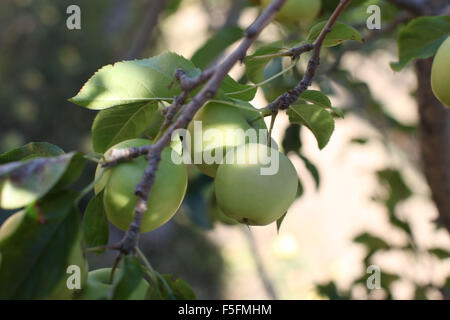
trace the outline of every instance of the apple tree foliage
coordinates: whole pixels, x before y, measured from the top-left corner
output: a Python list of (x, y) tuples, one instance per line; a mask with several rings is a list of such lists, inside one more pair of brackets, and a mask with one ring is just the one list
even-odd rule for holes
[[(182, 90), (174, 77), (175, 70), (182, 69), (189, 77), (195, 77), (215, 61), (228, 48), (242, 38), (243, 30), (237, 26), (225, 26), (215, 31), (205, 43), (189, 58), (173, 52), (167, 52), (144, 59), (121, 61), (104, 66), (92, 75), (70, 101), (79, 106), (96, 112), (91, 131), (94, 154), (83, 154), (77, 151), (65, 152), (57, 146), (44, 142), (33, 142), (0, 155), (0, 208), (19, 212), (20, 218), (11, 222), (7, 229), (0, 233), (0, 299), (44, 299), (61, 297), (55, 293), (70, 275), (66, 271), (73, 248), (81, 243), (81, 247), (101, 254), (109, 243), (108, 222), (103, 205), (103, 191), (93, 195), (91, 191), (95, 181), (81, 191), (75, 191), (73, 185), (80, 175), (87, 161), (101, 162), (103, 153), (112, 146), (125, 140), (143, 137), (154, 140), (164, 120), (164, 110)], [(365, 10), (369, 2), (381, 5), (384, 25), (392, 21), (402, 10), (385, 1), (353, 1), (325, 39), (315, 83), (319, 89), (308, 89), (286, 110), (291, 125), (286, 129), (280, 150), (303, 161), (318, 189), (321, 181), (319, 170), (302, 150), (301, 131), (309, 130), (315, 138), (319, 149), (324, 149), (332, 137), (336, 122), (348, 113), (363, 117), (361, 109), (370, 115), (368, 120), (376, 127), (380, 123), (404, 135), (415, 132), (415, 127), (402, 124), (386, 112), (381, 105), (371, 94), (368, 85), (354, 78), (336, 62), (345, 51), (358, 49), (366, 54), (378, 49), (384, 43), (392, 41), (397, 33), (398, 61), (391, 64), (393, 70), (399, 71), (414, 59), (421, 59), (433, 56), (450, 32), (450, 18), (446, 16), (412, 17), (372, 42), (363, 44), (368, 32), (362, 25), (367, 17)], [(315, 41), (337, 2), (323, 0), (321, 14), (307, 25), (283, 24), (280, 18), (276, 24), (288, 36), (271, 43), (257, 42), (252, 51), (244, 60), (245, 73), (239, 80), (226, 76), (213, 100), (225, 104), (230, 108), (245, 108), (260, 89), (269, 103), (300, 81), (305, 71), (298, 59), (288, 61), (279, 54), (292, 47)], [(160, 274), (141, 256), (125, 256), (119, 264), (117, 273), (105, 297), (109, 299), (129, 299), (143, 278), (149, 283), (145, 299), (193, 299), (195, 295), (189, 285), (182, 279)], [(398, 217), (396, 206), (414, 193), (403, 179), (400, 168), (385, 168), (374, 173), (382, 188), (388, 191), (383, 197), (373, 198), (385, 206), (391, 224), (406, 234), (411, 243), (399, 249), (378, 236), (365, 232), (355, 237), (354, 241), (365, 246), (368, 252), (364, 263), (368, 266), (375, 253), (396, 249), (409, 251), (418, 254), (414, 235), (408, 222)], [(204, 229), (212, 229), (214, 221), (208, 213), (212, 198), (212, 179), (202, 174), (194, 174), (189, 177), (188, 192), (184, 200), (185, 211), (193, 222)], [(350, 95), (348, 105), (342, 108), (334, 106), (328, 96), (332, 95), (336, 84)], [(350, 293), (341, 292), (331, 283), (318, 285), (319, 292), (333, 298), (350, 298)], [(384, 273), (382, 285), (390, 298), (390, 285), (402, 276)], [(450, 253), (442, 248), (432, 248), (427, 251), (439, 259), (448, 259)], [(92, 197), (83, 214), (79, 212), (78, 201), (87, 196)], [(355, 137), (350, 143), (361, 145), (370, 143), (372, 137)], [(416, 297), (422, 297), (428, 285), (417, 284)], [(303, 187), (300, 179), (297, 198), (303, 195)], [(275, 223), (278, 230), (282, 227), (283, 216)], [(354, 283), (364, 283), (366, 274)], [(86, 263), (84, 253), (79, 264)], [(190, 99), (198, 92), (190, 93)]]

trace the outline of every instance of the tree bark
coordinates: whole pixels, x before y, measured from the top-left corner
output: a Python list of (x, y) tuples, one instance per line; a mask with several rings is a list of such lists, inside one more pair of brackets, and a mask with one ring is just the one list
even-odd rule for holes
[(432, 58), (423, 60), (417, 60), (415, 64), (418, 84), (418, 105), (420, 118), (419, 123), (420, 128), (419, 139), (423, 169), (435, 203), (439, 212), (439, 216), (438, 221), (450, 231), (450, 109), (441, 104), (434, 95), (431, 88), (431, 74)]

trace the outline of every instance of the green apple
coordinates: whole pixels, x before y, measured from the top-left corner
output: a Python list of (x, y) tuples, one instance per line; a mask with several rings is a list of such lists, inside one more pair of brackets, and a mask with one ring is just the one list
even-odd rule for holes
[[(147, 203), (147, 209), (143, 216), (141, 228), (141, 232), (147, 232), (156, 229), (171, 219), (178, 209), (184, 197), (187, 186), (187, 170), (185, 164), (180, 161), (179, 154), (168, 147), (163, 150), (153, 186), (152, 187)], [(104, 191), (103, 200), (105, 211), (109, 221), (120, 229), (126, 230), (132, 222), (134, 215), (134, 209), (138, 201), (138, 197), (134, 195), (134, 190), (136, 185), (142, 178), (147, 165), (146, 157), (142, 156), (130, 161), (119, 164), (106, 171), (99, 183), (104, 184)], [(132, 139), (119, 143), (110, 149), (118, 149), (130, 147), (135, 147), (152, 144), (151, 140), (141, 139)], [(171, 159), (174, 157), (175, 162)]]
[[(67, 257), (66, 266), (75, 265), (79, 267), (81, 272), (80, 275), (81, 277), (80, 282), (82, 289), (87, 280), (88, 266), (84, 253), (83, 237), (81, 229)], [(25, 216), (25, 211), (20, 211), (7, 218), (0, 228), (0, 242), (12, 235), (21, 224), (22, 221)], [(66, 269), (65, 267), (64, 272), (65, 276), (61, 280), (55, 287), (51, 293), (45, 297), (45, 299), (52, 300), (68, 300), (73, 298), (76, 291), (67, 287), (67, 279), (70, 275), (65, 273)]]
[[(282, 8), (278, 13), (275, 18), (278, 21), (289, 24), (294, 23), (305, 23), (310, 22), (315, 19), (318, 15), (320, 11), (321, 7), (321, 0), (287, 0)], [(272, 0), (261, 0), (264, 7), (268, 5)]]
[(256, 143), (239, 146), (233, 154), (227, 153), (225, 161), (218, 168), (214, 184), (218, 205), (227, 216), (247, 225), (266, 225), (277, 220), (285, 213), (296, 197), (298, 182), (296, 170), (288, 158), (277, 150), (271, 149), (266, 145)]
[[(149, 144), (149, 140), (145, 139), (129, 139), (131, 140), (126, 140), (119, 143), (110, 148), (105, 152), (104, 156), (105, 160), (109, 160), (109, 155), (112, 149), (118, 149), (134, 147), (139, 146), (144, 146)], [(103, 170), (103, 173), (100, 179), (98, 179), (102, 168), (100, 164), (96, 166), (95, 176), (94, 180), (98, 180), (94, 187), (95, 194), (98, 194), (105, 186), (109, 176), (109, 170)], [(173, 140), (170, 145), (172, 149), (176, 151), (180, 156), (182, 153), (182, 143), (178, 135), (178, 139)]]
[[(113, 285), (110, 282), (111, 268), (102, 268), (104, 269), (99, 269), (89, 272), (88, 277), (87, 284), (77, 298), (81, 300), (96, 300), (107, 299), (111, 289)], [(128, 300), (144, 300), (146, 296), (149, 286), (146, 280), (142, 279), (138, 286), (132, 294)], [(115, 279), (120, 272), (120, 268), (115, 271)]]
[[(205, 105), (198, 111), (189, 125), (188, 130), (191, 140), (189, 144), (191, 158), (194, 164), (204, 173), (209, 176), (214, 177), (218, 166), (224, 156), (228, 148), (232, 148), (248, 142), (250, 136), (244, 134), (248, 129), (254, 129), (256, 139), (259, 139), (259, 129), (266, 130), (265, 123), (258, 113), (253, 111), (239, 108), (228, 105), (213, 102)], [(246, 104), (248, 108), (252, 108), (250, 104)], [(257, 142), (258, 140), (251, 142)]]
[(442, 103), (448, 107), (450, 107), (450, 37), (446, 37), (448, 38), (442, 43), (437, 52), (434, 58), (432, 67), (431, 76), (431, 81), (432, 89), (435, 95)]

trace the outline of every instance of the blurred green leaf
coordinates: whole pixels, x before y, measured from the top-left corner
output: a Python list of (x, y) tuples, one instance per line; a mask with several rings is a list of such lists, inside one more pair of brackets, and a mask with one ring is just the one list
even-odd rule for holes
[(46, 142), (31, 142), (18, 148), (11, 150), (0, 155), (0, 164), (4, 164), (4, 163), (22, 160), (26, 160), (31, 158), (38, 157), (57, 156), (65, 153), (63, 150), (57, 146)]
[(391, 63), (392, 69), (396, 71), (400, 70), (410, 61), (417, 58), (427, 58), (433, 56), (441, 44), (448, 36), (450, 32), (450, 16), (428, 16), (426, 17), (419, 17), (414, 19), (401, 29), (398, 36), (398, 43), (399, 61)]
[(296, 198), (298, 198), (302, 196), (304, 192), (304, 188), (302, 183), (300, 179), (298, 179), (298, 186), (297, 191)]
[(365, 245), (370, 253), (372, 253), (375, 251), (384, 249), (388, 249), (391, 247), (384, 240), (378, 237), (366, 232), (364, 232), (353, 239), (354, 242), (359, 243)]
[[(363, 40), (359, 32), (354, 28), (350, 26), (340, 22), (336, 22), (331, 32), (328, 33), (323, 43), (322, 47), (330, 47), (335, 46), (341, 43), (346, 40), (352, 40), (356, 41), (363, 42)], [(325, 25), (326, 25), (327, 21), (323, 21), (313, 26), (310, 31), (307, 38), (306, 43), (313, 43), (318, 37)]]
[(59, 180), (64, 177), (59, 186), (63, 187), (72, 180), (74, 176), (77, 172), (66, 172), (71, 166), (72, 159), (77, 158), (76, 165), (78, 168), (79, 164), (80, 154), (76, 152), (60, 155), (61, 156), (42, 158), (36, 158), (27, 160), (8, 163), (0, 166), (0, 207), (6, 209), (17, 209), (25, 206), (40, 198), (56, 186)]
[(69, 164), (61, 178), (58, 181), (56, 185), (52, 188), (51, 192), (59, 189), (63, 189), (74, 183), (80, 176), (84, 168), (86, 161), (86, 159), (82, 153), (78, 152), (74, 152), (72, 157), (70, 160)]
[(277, 229), (277, 233), (279, 233), (280, 228), (283, 221), (287, 213), (286, 211), (279, 219), (277, 219), (276, 223)]
[(226, 26), (217, 31), (214, 35), (205, 42), (194, 54), (191, 59), (194, 64), (198, 67), (202, 69), (207, 67), (226, 50), (226, 48), (238, 40), (243, 36), (243, 30), (237, 26), (232, 25), (230, 26)]
[(143, 134), (154, 120), (157, 115), (158, 104), (155, 100), (147, 103), (137, 103), (120, 106), (100, 111), (97, 115), (92, 126), (92, 138), (94, 150), (100, 153), (104, 153), (109, 148), (118, 143), (129, 139), (141, 137)]
[(396, 217), (395, 212), (396, 211), (388, 211), (390, 212), (389, 221), (392, 225), (406, 232), (407, 234), (412, 235), (412, 231), (410, 226), (407, 222), (403, 221)]
[(385, 272), (381, 272), (380, 278), (381, 282), (381, 287), (389, 291), (392, 284), (394, 282), (400, 279), (400, 276), (399, 276), (395, 274)]
[(427, 292), (426, 287), (418, 286), (416, 286), (414, 293), (414, 300), (428, 300), (427, 296)]
[(349, 300), (350, 298), (349, 294), (347, 293), (340, 293), (338, 290), (336, 285), (334, 281), (330, 281), (330, 282), (324, 284), (320, 284), (316, 285), (316, 288), (319, 294), (319, 295), (328, 297), (331, 300)]
[(82, 225), (86, 243), (86, 247), (92, 247), (103, 246), (108, 244), (109, 236), (109, 225), (103, 205), (103, 190), (90, 200), (88, 204), (83, 217), (83, 221)]
[(308, 127), (312, 132), (316, 138), (319, 148), (319, 149), (323, 149), (328, 142), (334, 130), (334, 120), (330, 113), (325, 110), (321, 107), (313, 104), (297, 104), (290, 107), (287, 113), (289, 115), (289, 119), (291, 123), (296, 123), (304, 125)]
[(363, 145), (367, 143), (369, 140), (368, 138), (362, 137), (355, 137), (350, 140), (351, 143)]
[(390, 168), (385, 168), (387, 169), (380, 170), (376, 172), (379, 182), (386, 188), (388, 192), (388, 196), (385, 200), (386, 204), (390, 211), (394, 211), (396, 205), (400, 202), (405, 200), (411, 196), (412, 192), (405, 182), (402, 176), (398, 170)]
[(316, 185), (316, 189), (318, 189), (320, 186), (320, 174), (318, 169), (317, 168), (308, 158), (301, 154), (299, 154), (299, 156), (302, 160), (304, 163), (306, 168), (310, 173), (312, 176), (314, 180)]
[(428, 250), (429, 253), (436, 256), (437, 258), (442, 259), (446, 259), (450, 258), (450, 251), (446, 250), (447, 249), (437, 248), (433, 248)]
[(293, 153), (299, 154), (302, 144), (300, 134), (301, 126), (297, 124), (293, 123), (292, 122), (286, 130), (283, 138), (282, 145), (284, 153), (295, 152)]
[(175, 70), (180, 69), (186, 72), (189, 76), (194, 77), (200, 73), (200, 70), (196, 68), (192, 62), (174, 53), (169, 52), (147, 59), (117, 62), (113, 65), (109, 65), (105, 66), (99, 70), (86, 82), (77, 95), (69, 100), (76, 104), (90, 109), (99, 110), (121, 105), (133, 103), (146, 103), (153, 98), (171, 98), (180, 93), (179, 85), (174, 77)]
[[(5, 222), (0, 230), (0, 250), (2, 254), (2, 263), (0, 269), (0, 299), (42, 299), (47, 297), (57, 289), (66, 284), (66, 271), (69, 264), (73, 264), (71, 255), (74, 249), (79, 249), (81, 245), (79, 213), (74, 202), (78, 194), (70, 191), (65, 191), (60, 193), (50, 195), (39, 202), (12, 216), (9, 221)], [(77, 261), (78, 266), (86, 261)]]

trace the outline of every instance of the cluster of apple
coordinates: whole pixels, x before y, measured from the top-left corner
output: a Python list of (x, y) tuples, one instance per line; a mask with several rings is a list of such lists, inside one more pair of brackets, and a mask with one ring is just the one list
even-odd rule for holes
[[(200, 144), (200, 149), (183, 150), (179, 152), (190, 152), (190, 157), (209, 154), (223, 154), (222, 162), (208, 164), (204, 162), (195, 164), (203, 173), (214, 178), (215, 196), (217, 207), (213, 209), (217, 215), (249, 225), (266, 225), (279, 219), (287, 210), (296, 197), (298, 182), (296, 170), (288, 158), (266, 142), (268, 137), (264, 135), (264, 142), (249, 140), (247, 135), (243, 140), (239, 134), (250, 129), (259, 130), (264, 129), (267, 135), (267, 129), (263, 120), (256, 111), (237, 108), (223, 104), (209, 102), (197, 113), (193, 120), (201, 122), (204, 132), (213, 128), (218, 133), (209, 140), (194, 134), (192, 121), (187, 130), (192, 138), (191, 146)], [(170, 147), (163, 149), (160, 162), (147, 204), (147, 209), (143, 216), (141, 232), (147, 232), (155, 229), (169, 221), (178, 209), (185, 195), (188, 177), (186, 165), (181, 161), (181, 154)], [(103, 199), (105, 211), (110, 222), (125, 231), (133, 220), (135, 206), (138, 200), (134, 193), (135, 186), (141, 179), (147, 164), (146, 158), (142, 156), (127, 162), (121, 163), (114, 167), (105, 171), (95, 187), (95, 193), (104, 192)], [(152, 144), (151, 140), (138, 138), (124, 141), (110, 148), (104, 155), (107, 160), (111, 150)], [(270, 174), (260, 174), (274, 158), (277, 162), (276, 171)], [(235, 161), (230, 161), (230, 151)], [(100, 166), (97, 171), (97, 176), (100, 171)], [(194, 141), (200, 137), (201, 141)], [(174, 160), (174, 156), (179, 158)]]

